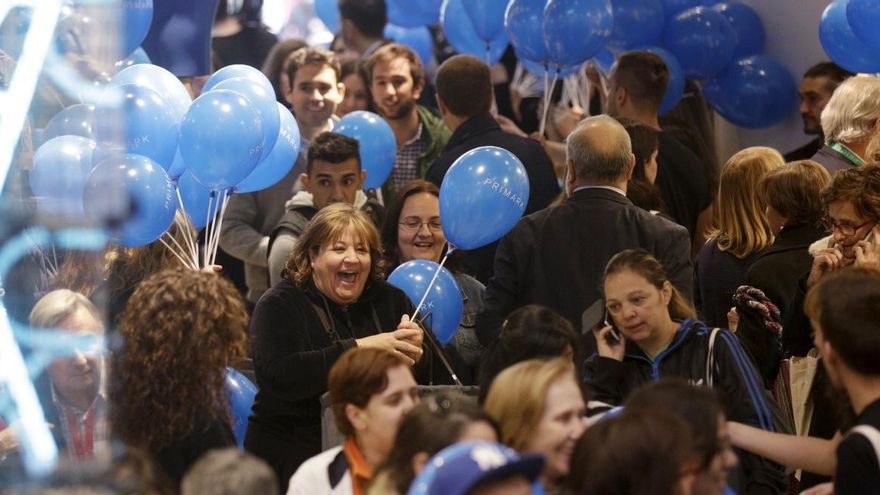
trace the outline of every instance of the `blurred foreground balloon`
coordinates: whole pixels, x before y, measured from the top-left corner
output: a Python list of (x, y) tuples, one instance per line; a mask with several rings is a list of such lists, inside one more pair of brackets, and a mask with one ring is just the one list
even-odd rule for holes
[(192, 103), (180, 125), (180, 136), (179, 149), (184, 162), (193, 173), (197, 180), (207, 187), (217, 190), (232, 187), (248, 176), (256, 166), (262, 154), (264, 139), (261, 120), (256, 109), (240, 94), (226, 90), (214, 90), (203, 94)]
[(387, 0), (388, 17), (389, 23), (405, 28), (429, 26), (436, 24), (439, 20), (440, 11), (442, 0)]
[(609, 0), (549, 0), (545, 6), (543, 21), (544, 40), (550, 60), (561, 66), (569, 66), (580, 65), (592, 57), (611, 35), (614, 25), (612, 5)]
[(315, 12), (318, 17), (324, 24), (328, 31), (334, 34), (340, 32), (341, 21), (337, 4), (337, 0), (315, 0), (314, 4)]
[(175, 195), (171, 181), (164, 169), (148, 158), (138, 155), (128, 154), (111, 156), (100, 163), (89, 174), (84, 192), (84, 208), (86, 215), (109, 226), (111, 236), (123, 246), (132, 247), (145, 245), (157, 239), (172, 223), (176, 209)]
[(356, 139), (359, 143), (362, 168), (367, 173), (363, 189), (380, 188), (385, 182), (390, 174), (396, 159), (397, 146), (393, 131), (386, 121), (378, 115), (367, 111), (355, 111), (344, 116), (334, 127), (332, 131)]
[(202, 76), (211, 72), (211, 34), (215, 13), (220, 0), (154, 0), (153, 19), (146, 37), (141, 45), (149, 56), (153, 64), (163, 67), (178, 77)]
[(528, 177), (524, 167), (517, 157), (507, 150), (492, 146), (483, 146), (467, 152), (454, 162), (444, 177), (440, 191), (440, 208), (443, 230), (448, 242), (457, 248), (469, 250), (487, 245), (505, 235), (516, 223), (525, 211), (529, 196), (529, 186)]
[(441, 26), (449, 44), (459, 53), (468, 54), (475, 56), (490, 65), (497, 63), (501, 58), (508, 44), (508, 38), (505, 30), (496, 38), (487, 43), (477, 35), (464, 6), (464, 0), (444, 0), (441, 10)]
[(225, 387), (229, 396), (233, 423), (233, 430), (239, 448), (243, 448), (244, 438), (252, 406), (257, 392), (257, 388), (249, 379), (239, 372), (231, 367), (226, 367), (226, 382)]
[(499, 37), (504, 29), (505, 11), (508, 5), (508, 0), (468, 0), (463, 4), (473, 26), (474, 31), (481, 40), (486, 41), (490, 41)]
[(665, 21), (662, 2), (658, 0), (614, 0), (612, 4), (613, 8), (614, 28), (610, 37), (609, 44), (623, 48), (627, 48), (639, 45), (652, 44), (658, 41), (664, 29)]
[(38, 148), (33, 158), (33, 167), (29, 173), (29, 184), (37, 199), (37, 205), (40, 210), (49, 214), (78, 218), (83, 215), (83, 192), (88, 175), (92, 168), (92, 156), (96, 145), (94, 141), (83, 137), (67, 135), (51, 139)]
[(727, 120), (741, 127), (754, 128), (768, 127), (782, 121), (796, 109), (798, 98), (796, 81), (784, 66), (766, 57), (758, 55), (737, 60), (716, 78), (708, 80), (703, 89), (704, 96), (713, 108)]
[(853, 72), (860, 72), (875, 73), (880, 72), (880, 51), (873, 49), (856, 36), (849, 24), (847, 17), (847, 11), (850, 0), (836, 0), (827, 6), (821, 17), (819, 25), (819, 37), (823, 49), (834, 62), (843, 68)]
[(109, 87), (95, 107), (95, 115), (94, 138), (102, 148), (146, 156), (166, 169), (170, 166), (177, 148), (178, 140), (178, 119), (167, 100), (157, 92), (147, 87), (130, 84)]
[(247, 177), (235, 186), (235, 191), (241, 193), (251, 192), (261, 190), (274, 185), (289, 173), (298, 157), (300, 151), (301, 139), (299, 128), (290, 110), (276, 102), (276, 106), (280, 120), (280, 129), (274, 146), (268, 154)]
[(417, 311), (417, 319), (423, 319), (424, 323), (429, 326), (439, 341), (444, 345), (448, 344), (452, 339), (461, 321), (463, 309), (463, 299), (460, 288), (454, 277), (447, 269), (432, 261), (424, 260), (412, 260), (398, 266), (391, 274), (388, 279), (389, 283), (404, 291), (414, 306), (419, 304), (428, 289), (428, 285), (439, 268), (440, 272), (421, 308)]
[(543, 26), (543, 13), (545, 5), (545, 0), (511, 0), (505, 13), (505, 24), (510, 40), (518, 54), (520, 60), (526, 59), (538, 63), (549, 61), (549, 55), (544, 43)]
[(203, 87), (202, 94), (211, 90), (221, 82), (234, 78), (245, 78), (253, 80), (262, 85), (268, 93), (275, 93), (271, 83), (261, 71), (247, 65), (239, 64), (234, 64), (222, 68), (213, 73)]
[(47, 124), (43, 132), (42, 138), (45, 142), (55, 137), (66, 135), (74, 135), (84, 137), (89, 139), (93, 138), (94, 117), (95, 106), (87, 104), (75, 104), (64, 109), (53, 116)]
[(122, 70), (113, 76), (110, 83), (111, 86), (118, 86), (128, 84), (132, 84), (149, 88), (160, 94), (169, 102), (170, 108), (179, 122), (191, 103), (192, 99), (188, 91), (178, 78), (164, 68), (150, 64), (137, 64)]
[(690, 79), (705, 79), (713, 76), (722, 70), (732, 59), (736, 44), (736, 35), (729, 21), (720, 13), (705, 7), (696, 7), (680, 13), (668, 21), (663, 38), (664, 47), (675, 56), (681, 65), (685, 76)]

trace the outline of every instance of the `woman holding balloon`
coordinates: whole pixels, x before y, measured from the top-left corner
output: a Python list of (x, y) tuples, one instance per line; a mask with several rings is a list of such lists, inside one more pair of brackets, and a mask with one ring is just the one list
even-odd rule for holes
[[(388, 210), (382, 230), (382, 241), (386, 251), (386, 258), (390, 271), (409, 260), (422, 259), (439, 263), (447, 248), (446, 239), (440, 222), (439, 189), (432, 183), (420, 179), (409, 183), (401, 189)], [(449, 344), (446, 348), (457, 376), (464, 385), (472, 385), (475, 381), (477, 364), (484, 349), (476, 338), (475, 329), (476, 317), (481, 309), (485, 287), (470, 275), (453, 271), (455, 279), (460, 289), (464, 310), (451, 318), (460, 319), (460, 323), (452, 334), (441, 333), (439, 328), (432, 328), (440, 341)], [(434, 312), (447, 309), (446, 305), (435, 307)]]
[(327, 391), (327, 379), (330, 368), (345, 350), (356, 347), (377, 347), (401, 354), (412, 366), (422, 359), (423, 330), (412, 320), (413, 306), (402, 291), (383, 281), (383, 255), (378, 232), (367, 214), (348, 204), (338, 203), (327, 206), (317, 213), (301, 236), (282, 273), (283, 281), (266, 292), (256, 305), (250, 327), (256, 376), (259, 388), (248, 427), (244, 447), (268, 462), (277, 473), (283, 493), (291, 476), (300, 464), (321, 451), (321, 426), (320, 395)]

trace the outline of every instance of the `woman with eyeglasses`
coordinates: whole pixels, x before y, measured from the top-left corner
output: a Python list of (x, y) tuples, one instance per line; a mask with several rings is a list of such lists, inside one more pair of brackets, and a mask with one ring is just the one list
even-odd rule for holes
[[(386, 211), (386, 218), (382, 230), (382, 238), (389, 274), (401, 264), (414, 259), (423, 259), (439, 263), (447, 248), (440, 218), (439, 189), (432, 183), (422, 180), (416, 180), (408, 183), (401, 189)], [(476, 366), (484, 349), (478, 342), (475, 331), (476, 316), (482, 308), (485, 287), (473, 277), (458, 271), (453, 257), (445, 265), (454, 275), (462, 291), (464, 309), (460, 326), (456, 331), (453, 340), (445, 349), (455, 372), (464, 385), (473, 385), (476, 380)]]

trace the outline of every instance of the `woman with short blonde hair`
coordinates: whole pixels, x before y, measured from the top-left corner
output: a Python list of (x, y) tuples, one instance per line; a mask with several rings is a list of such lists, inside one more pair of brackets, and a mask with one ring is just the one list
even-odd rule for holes
[(732, 305), (732, 297), (737, 288), (745, 282), (747, 270), (756, 259), (756, 254), (772, 244), (773, 235), (765, 214), (766, 202), (759, 191), (759, 183), (767, 173), (784, 165), (784, 159), (778, 151), (767, 147), (749, 147), (735, 154), (728, 160), (722, 170), (714, 208), (716, 215), (715, 227), (710, 233), (710, 237), (699, 253), (696, 264), (695, 304), (709, 327), (727, 327), (727, 314)]
[(570, 461), (575, 444), (585, 429), (584, 415), (586, 407), (576, 378), (574, 366), (570, 359), (556, 358), (548, 361), (533, 359), (516, 364), (502, 371), (493, 381), (485, 401), (484, 408), (499, 424), (502, 442), (521, 453), (539, 453), (545, 455), (546, 463), (540, 480), (546, 489), (552, 489), (568, 474)]

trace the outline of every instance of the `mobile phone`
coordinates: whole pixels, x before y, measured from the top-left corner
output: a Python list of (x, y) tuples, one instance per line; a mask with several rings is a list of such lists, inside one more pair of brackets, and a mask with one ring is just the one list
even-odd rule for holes
[(621, 340), (620, 332), (616, 327), (613, 320), (608, 313), (607, 308), (605, 312), (604, 324), (607, 326), (611, 326), (611, 330), (606, 334), (606, 340), (610, 343), (619, 343)]

